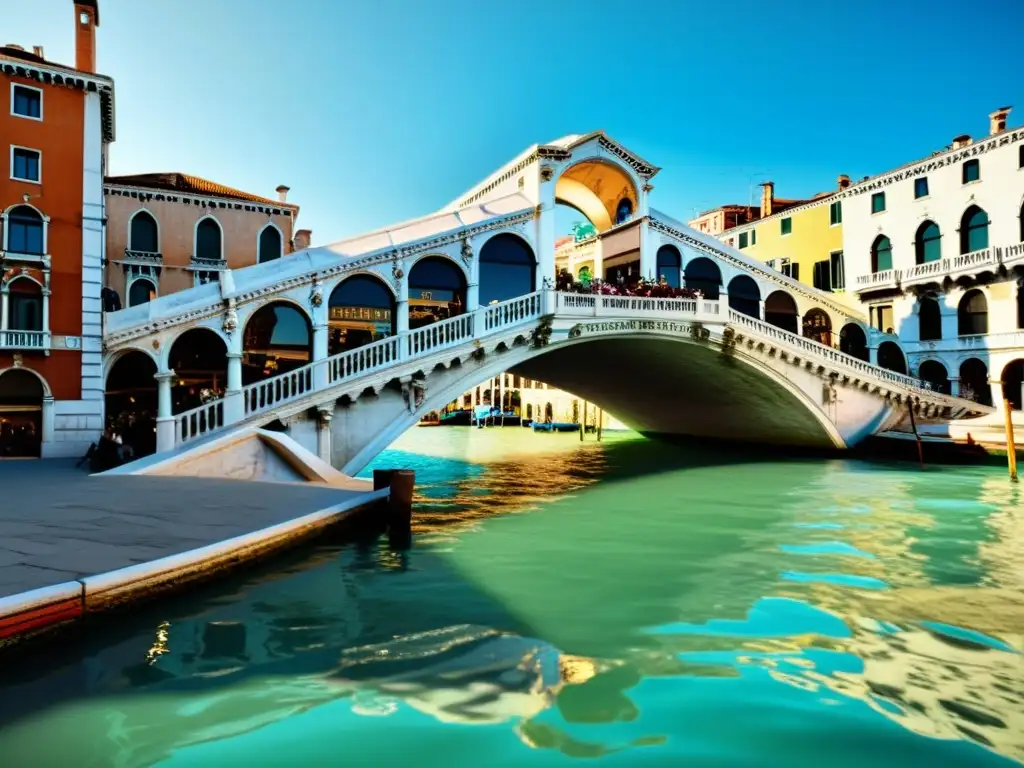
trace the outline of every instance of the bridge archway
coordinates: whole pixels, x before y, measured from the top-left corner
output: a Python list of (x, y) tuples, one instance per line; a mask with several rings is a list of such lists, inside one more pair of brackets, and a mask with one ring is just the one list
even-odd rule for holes
[(722, 282), (721, 272), (717, 264), (711, 259), (704, 257), (698, 257), (688, 262), (684, 270), (685, 282), (685, 288), (701, 291), (704, 297), (710, 300), (717, 300), (720, 296), (720, 289)]
[(290, 302), (275, 301), (261, 307), (246, 321), (243, 338), (242, 379), (243, 386), (304, 366), (312, 360), (312, 330), (309, 315)]
[(1001, 375), (1003, 394), (1004, 399), (1009, 401), (1011, 410), (1021, 410), (1024, 403), (1022, 396), (1022, 386), (1024, 386), (1024, 359), (1017, 358), (1005, 366)]
[(484, 305), (501, 302), (531, 293), (536, 289), (536, 257), (530, 245), (519, 236), (508, 232), (504, 232), (495, 235), (487, 240), (480, 249), (479, 262), (479, 304)]
[(178, 414), (222, 397), (226, 388), (227, 364), (227, 346), (222, 337), (210, 328), (197, 327), (188, 330), (177, 337), (170, 348), (168, 356), (169, 367), (175, 374), (172, 390), (172, 413)]
[(658, 250), (656, 256), (657, 271), (656, 280), (664, 279), (671, 286), (675, 288), (681, 287), (681, 267), (682, 261), (680, 252), (674, 245), (664, 244)]
[(961, 384), (961, 396), (984, 405), (992, 405), (992, 399), (991, 386), (988, 379), (988, 365), (977, 357), (971, 357), (962, 362), (959, 369)]
[(844, 325), (840, 332), (840, 349), (842, 352), (865, 362), (869, 362), (870, 358), (865, 331), (859, 324), (850, 322)]
[(396, 334), (397, 328), (396, 298), (392, 290), (382, 279), (366, 274), (357, 274), (341, 281), (333, 289), (328, 300), (328, 319), (329, 331), (328, 354), (332, 356)]
[(107, 374), (105, 388), (105, 410), (107, 426), (113, 427), (138, 456), (152, 454), (156, 448), (157, 384), (155, 377), (157, 370), (156, 361), (148, 354), (140, 350), (129, 350), (115, 359)]
[(756, 282), (749, 276), (744, 274), (735, 276), (728, 284), (728, 296), (730, 308), (738, 312), (757, 319), (761, 319), (760, 291)]
[(881, 367), (896, 373), (907, 374), (907, 365), (905, 356), (899, 346), (894, 341), (884, 341), (879, 345), (877, 354), (878, 364)]
[(466, 311), (466, 293), (467, 283), (464, 271), (452, 260), (442, 256), (427, 256), (418, 260), (410, 270), (408, 277), (409, 295), (409, 328), (415, 329), (462, 314)]
[(918, 377), (929, 384), (934, 391), (946, 394), (951, 394), (951, 387), (946, 367), (940, 362), (935, 360), (925, 360), (920, 365), (918, 369)]
[(788, 292), (781, 290), (776, 290), (765, 299), (765, 321), (772, 325), (795, 334), (799, 334), (799, 314), (795, 300)]
[(803, 317), (803, 336), (819, 343), (825, 346), (833, 347), (833, 341), (832, 324), (830, 316), (824, 311), (816, 307), (809, 310)]
[(50, 395), (49, 387), (39, 375), (27, 369), (10, 368), (0, 372), (0, 457), (40, 457), (42, 447), (44, 398)]
[(588, 158), (569, 166), (563, 171), (555, 183), (555, 202), (575, 209), (587, 218), (600, 233), (616, 224), (628, 220), (639, 207), (638, 191), (629, 173), (615, 163), (600, 158)]

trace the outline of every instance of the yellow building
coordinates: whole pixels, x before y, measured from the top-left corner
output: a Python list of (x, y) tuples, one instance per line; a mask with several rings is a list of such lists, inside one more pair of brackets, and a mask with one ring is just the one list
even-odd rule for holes
[[(799, 281), (822, 290), (832, 291), (842, 296), (845, 303), (853, 304), (856, 300), (846, 292), (843, 263), (842, 204), (836, 197), (836, 192), (822, 193), (809, 200), (782, 200), (774, 197), (774, 184), (766, 181), (762, 186), (761, 216), (754, 221), (727, 229), (716, 236), (746, 254)], [(839, 191), (849, 185), (849, 177), (840, 176), (838, 182)]]

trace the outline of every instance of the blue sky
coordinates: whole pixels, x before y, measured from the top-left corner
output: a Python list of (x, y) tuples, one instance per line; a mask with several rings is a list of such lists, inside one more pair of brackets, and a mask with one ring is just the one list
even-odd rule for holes
[[(298, 224), (314, 230), (314, 243), (324, 243), (435, 210), (531, 144), (600, 128), (660, 167), (651, 204), (681, 219), (724, 202), (746, 202), (751, 184), (771, 177), (780, 197), (799, 197), (832, 188), (840, 172), (857, 179), (926, 155), (961, 133), (985, 134), (990, 110), (1016, 103), (1011, 125), (1024, 124), (1024, 67), (1019, 54), (1024, 5), (1020, 0), (894, 0), (695, 3), (684, 0), (645, 3), (602, 0), (376, 0), (364, 3), (341, 0), (100, 0), (98, 67), (117, 81), (117, 141), (111, 151), (112, 173), (179, 170), (270, 197), (282, 182), (302, 209)], [(73, 64), (73, 0), (2, 0), (4, 42), (45, 45), (47, 59)]]

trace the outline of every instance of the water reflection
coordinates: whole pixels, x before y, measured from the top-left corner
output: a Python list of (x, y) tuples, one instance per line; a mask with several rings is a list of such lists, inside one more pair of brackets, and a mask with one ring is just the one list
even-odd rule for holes
[(733, 458), (626, 440), (597, 444), (510, 430), (452, 430), (418, 429), (380, 464), (412, 466), (418, 471), (417, 547), (401, 556), (376, 543), (322, 548), (267, 571), (127, 618), (123, 625), (67, 650), (56, 669), (51, 658), (10, 671), (0, 692), (0, 753), (14, 765), (63, 765), (89, 754), (97, 765), (336, 765), (339, 755), (364, 755), (368, 765), (407, 762), (410, 753), (446, 765), (511, 764), (562, 757), (753, 765), (995, 765), (1024, 760), (1024, 680), (1020, 510), (1016, 493), (995, 470), (973, 469), (926, 472), (848, 462), (737, 463)]

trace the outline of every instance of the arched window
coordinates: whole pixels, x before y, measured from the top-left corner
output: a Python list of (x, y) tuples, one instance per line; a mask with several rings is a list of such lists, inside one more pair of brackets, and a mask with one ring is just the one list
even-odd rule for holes
[(620, 224), (626, 222), (632, 217), (633, 211), (633, 206), (632, 201), (628, 198), (623, 198), (618, 204), (616, 210), (616, 216), (615, 223)]
[(986, 364), (978, 358), (969, 358), (960, 365), (960, 396), (966, 399), (974, 401), (984, 405), (992, 405), (992, 389), (988, 379), (988, 369)]
[(1016, 296), (1017, 318), (1017, 324), (1019, 329), (1024, 329), (1024, 278), (1022, 278), (1017, 280)]
[(273, 226), (268, 224), (261, 232), (259, 236), (258, 249), (258, 263), (262, 263), (282, 257), (282, 238), (280, 232)]
[(9, 369), (0, 374), (0, 452), (0, 456), (13, 457), (39, 457), (41, 452), (42, 432), (42, 415), (45, 393), (41, 380), (33, 373), (27, 370)]
[(263, 306), (250, 317), (245, 326), (243, 340), (243, 384), (248, 384), (304, 366), (312, 360), (312, 334), (310, 321), (306, 314), (295, 306), (284, 302), (275, 302)]
[(129, 250), (142, 252), (155, 253), (159, 252), (157, 221), (148, 211), (140, 210), (132, 217), (130, 231)]
[(417, 261), (411, 269), (408, 276), (409, 286), (409, 329), (414, 329), (465, 313), (466, 303), (466, 282), (464, 272), (455, 262), (441, 256), (428, 256)]
[(941, 259), (940, 234), (939, 226), (930, 221), (926, 221), (918, 228), (915, 240), (915, 256), (917, 265)]
[(940, 308), (938, 301), (934, 297), (924, 296), (918, 299), (919, 335), (921, 341), (938, 340), (942, 338), (942, 328)]
[(848, 323), (841, 328), (840, 337), (840, 350), (844, 353), (866, 362), (869, 361), (869, 355), (865, 333), (862, 327), (855, 323)]
[(7, 250), (12, 252), (25, 254), (40, 255), (44, 254), (44, 220), (38, 212), (29, 206), (18, 206), (10, 211), (7, 217)]
[(803, 336), (826, 346), (832, 347), (832, 330), (831, 319), (826, 312), (818, 308), (813, 308), (804, 315), (803, 322)]
[(704, 297), (710, 300), (716, 300), (720, 297), (721, 273), (716, 263), (710, 259), (703, 257), (699, 257), (687, 263), (684, 273), (686, 288), (701, 291)]
[(728, 288), (728, 298), (730, 309), (760, 320), (760, 293), (756, 282), (747, 275), (738, 275), (730, 281)]
[(901, 349), (895, 342), (889, 341), (885, 341), (878, 347), (878, 365), (883, 368), (901, 374), (906, 374), (907, 370), (906, 359)]
[(28, 278), (22, 277), (15, 279), (8, 284), (8, 328), (12, 330), (33, 331), (43, 331), (43, 309), (42, 290), (39, 284)]
[(768, 296), (765, 302), (765, 322), (795, 334), (799, 332), (799, 316), (796, 304), (791, 295), (781, 290), (776, 290)]
[(329, 315), (329, 354), (334, 355), (394, 335), (396, 328), (396, 305), (394, 293), (383, 281), (368, 275), (355, 275), (342, 281), (332, 291), (328, 301)]
[(875, 273), (886, 271), (892, 269), (892, 252), (891, 243), (888, 237), (881, 235), (875, 239), (871, 249), (871, 258), (872, 272)]
[(208, 217), (199, 222), (196, 229), (196, 250), (195, 255), (196, 259), (213, 260), (221, 260), (223, 255), (222, 248), (222, 231), (216, 220)]
[(135, 306), (149, 302), (156, 297), (156, 288), (150, 280), (141, 278), (132, 281), (128, 294), (128, 307)]
[[(1024, 243), (1024, 204), (1022, 204), (1019, 213), (1019, 225), (1020, 233), (1019, 240)], [(1024, 146), (1022, 146), (1020, 150), (1024, 151)], [(1024, 163), (1022, 163), (1022, 167), (1024, 167)]]
[(1004, 367), (1001, 377), (1003, 384), (1003, 397), (1009, 401), (1011, 410), (1022, 410), (1022, 385), (1024, 385), (1024, 359), (1015, 359)]
[(947, 370), (943, 364), (932, 360), (928, 360), (921, 363), (918, 372), (918, 377), (929, 384), (934, 391), (950, 395), (951, 389)]
[(480, 251), (479, 302), (482, 306), (507, 300), (533, 292), (535, 288), (536, 259), (529, 244), (521, 238), (511, 233), (500, 233), (486, 241)]
[(962, 336), (971, 335), (980, 335), (988, 333), (987, 310), (987, 299), (982, 291), (975, 289), (969, 291), (962, 297), (958, 307), (958, 335)]
[(680, 288), (680, 278), (681, 254), (675, 246), (667, 244), (661, 246), (658, 250), (656, 255), (657, 271), (656, 277), (659, 282), (662, 278), (671, 286), (675, 288)]
[(989, 220), (985, 210), (972, 205), (965, 211), (961, 220), (960, 233), (960, 254), (970, 253), (988, 248), (988, 232)]

